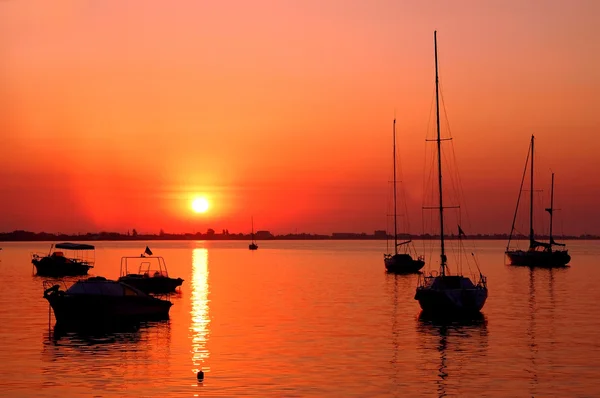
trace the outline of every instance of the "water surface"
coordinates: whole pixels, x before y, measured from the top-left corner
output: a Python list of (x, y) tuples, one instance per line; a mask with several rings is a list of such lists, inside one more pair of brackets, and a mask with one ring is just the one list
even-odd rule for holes
[[(598, 260), (600, 256), (600, 241), (568, 241), (573, 258), (570, 269), (550, 270), (513, 267), (504, 265), (504, 242), (476, 241), (480, 267), (488, 277), (489, 297), (480, 320), (444, 325), (419, 318), (419, 305), (413, 298), (418, 277), (387, 275), (383, 268), (384, 241), (260, 241), (258, 251), (248, 251), (246, 242), (177, 241), (173, 242), (96, 242), (96, 266), (91, 274), (114, 278), (119, 276), (120, 256), (139, 255), (148, 243), (155, 254), (165, 257), (171, 276), (185, 278), (180, 294), (174, 295), (169, 321), (142, 325), (137, 329), (94, 335), (55, 332), (47, 303), (43, 298), (42, 278), (33, 276), (29, 253), (49, 250), (50, 242), (1, 243), (0, 268), (3, 282), (0, 291), (0, 391), (3, 396), (119, 397), (182, 396), (370, 396), (600, 396), (600, 344), (596, 338), (600, 325), (596, 304), (600, 300)], [(194, 376), (200, 368), (207, 374), (204, 382), (199, 384)], [(437, 258), (427, 258), (431, 266), (437, 267)]]

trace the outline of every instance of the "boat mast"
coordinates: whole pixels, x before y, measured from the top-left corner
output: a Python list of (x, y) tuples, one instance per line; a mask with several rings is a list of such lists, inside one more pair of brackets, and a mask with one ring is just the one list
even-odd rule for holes
[(254, 238), (253, 221), (253, 215), (251, 218), (251, 238), (253, 244), (254, 242)]
[(523, 190), (523, 183), (524, 185), (527, 169), (527, 167), (529, 164), (530, 149), (531, 145), (528, 149), (527, 155), (522, 177), (518, 196), (514, 215), (510, 233), (506, 248), (506, 252), (508, 252), (510, 247), (510, 243), (512, 239), (513, 232), (515, 231), (515, 225), (517, 217), (517, 214), (519, 207)]
[(438, 160), (438, 175), (439, 197), (440, 238), (441, 252), (440, 256), (441, 260), (441, 276), (445, 276), (446, 260), (444, 241), (444, 224), (443, 211), (442, 176), (441, 153), (441, 140), (440, 127), (439, 104), (439, 89), (438, 66), (437, 43), (437, 31), (434, 31), (435, 68), (436, 103), (437, 140)]
[(553, 240), (552, 230), (553, 224), (553, 209), (554, 211), (553, 205), (553, 201), (554, 181), (554, 173), (552, 173), (551, 188), (551, 199), (550, 208), (545, 210), (549, 211), (550, 217), (549, 238), (549, 243), (552, 245), (554, 241)]
[(531, 142), (531, 158), (530, 189), (530, 215), (529, 219), (530, 225), (530, 237), (529, 235), (530, 243), (530, 248), (534, 247), (534, 241), (533, 218), (533, 214), (534, 190), (533, 192), (534, 186), (534, 136), (532, 133)]
[(394, 212), (394, 253), (398, 254), (397, 229), (397, 198), (396, 175), (396, 118), (394, 118), (393, 123), (393, 190)]

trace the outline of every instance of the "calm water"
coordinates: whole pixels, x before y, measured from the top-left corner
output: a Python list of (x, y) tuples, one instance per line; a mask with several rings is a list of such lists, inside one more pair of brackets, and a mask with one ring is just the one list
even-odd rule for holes
[[(504, 242), (476, 242), (481, 268), (488, 277), (489, 293), (482, 321), (469, 324), (440, 326), (419, 319), (419, 305), (413, 298), (417, 277), (386, 275), (383, 264), (384, 241), (292, 242), (259, 242), (259, 251), (247, 251), (247, 242), (148, 242), (154, 253), (165, 257), (171, 275), (185, 278), (181, 293), (173, 297), (170, 321), (142, 326), (139, 330), (99, 336), (56, 335), (48, 321), (48, 304), (42, 297), (42, 278), (32, 276), (30, 252), (47, 251), (50, 243), (1, 243), (0, 264), (3, 285), (0, 291), (0, 396), (133, 396), (280, 396), (293, 397), (316, 396), (600, 396), (600, 356), (598, 304), (600, 300), (600, 242), (568, 242), (573, 258), (571, 268), (560, 270), (534, 270), (505, 266), (503, 256)], [(95, 275), (118, 278), (120, 256), (141, 254), (147, 242), (97, 242)], [(197, 383), (195, 373), (202, 368), (206, 374), (205, 382)]]

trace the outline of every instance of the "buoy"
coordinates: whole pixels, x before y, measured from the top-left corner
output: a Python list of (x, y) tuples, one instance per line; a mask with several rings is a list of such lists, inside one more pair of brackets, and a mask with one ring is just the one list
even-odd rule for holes
[(201, 369), (199, 372), (198, 370), (197, 377), (198, 381), (202, 382), (204, 378), (204, 373)]

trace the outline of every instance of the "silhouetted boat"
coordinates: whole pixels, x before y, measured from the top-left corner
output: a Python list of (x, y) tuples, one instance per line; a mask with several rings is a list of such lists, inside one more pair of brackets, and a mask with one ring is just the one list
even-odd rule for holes
[[(397, 189), (396, 185), (397, 181), (396, 172), (396, 120), (394, 117), (393, 126), (393, 197), (394, 237), (394, 253), (384, 253), (384, 263), (386, 271), (401, 274), (417, 273), (425, 264), (423, 256), (417, 256), (417, 259), (413, 258), (410, 252), (415, 251), (412, 242), (413, 241), (409, 239), (398, 243), (397, 220)], [(404, 250), (399, 252), (399, 246)]]
[[(147, 246), (145, 253), (138, 257), (132, 256), (126, 256), (121, 258), (120, 276), (118, 281), (125, 283), (138, 289), (146, 293), (152, 293), (161, 294), (175, 292), (176, 288), (182, 285), (183, 279), (169, 277), (166, 263), (163, 257), (159, 256), (154, 256)], [(137, 273), (129, 271), (133, 268), (137, 270)]]
[(251, 232), (251, 242), (249, 245), (249, 250), (256, 250), (258, 249), (258, 245), (256, 243), (254, 239), (253, 218), (252, 216), (251, 223), (252, 227)]
[[(33, 253), (31, 262), (35, 266), (37, 275), (42, 276), (58, 277), (67, 276), (82, 276), (88, 274), (89, 269), (93, 268), (95, 256), (95, 246), (87, 244), (65, 243), (52, 244), (48, 255)], [(61, 250), (67, 250), (66, 254)]]
[[(443, 191), (442, 180), (441, 144), (439, 108), (439, 87), (437, 53), (437, 35), (434, 31), (435, 72), (436, 102), (437, 137), (437, 156), (439, 204), (437, 208), (439, 212), (440, 232), (440, 270), (438, 275), (432, 272), (427, 276), (419, 278), (415, 296), (424, 312), (431, 314), (460, 315), (476, 313), (481, 310), (488, 296), (486, 279), (479, 271), (479, 280), (475, 285), (471, 279), (460, 274), (449, 276), (447, 268), (447, 259), (445, 251)], [(459, 237), (464, 234), (459, 225)]]
[[(545, 209), (550, 215), (549, 243), (535, 241), (533, 225), (533, 214), (534, 202), (533, 198), (534, 188), (534, 136), (532, 135), (524, 172), (510, 235), (505, 253), (510, 261), (511, 265), (550, 268), (567, 266), (571, 258), (566, 249), (555, 250), (554, 247), (564, 247), (565, 245), (554, 241), (552, 228), (553, 224), (554, 202), (554, 173), (552, 173), (551, 196), (550, 207)], [(515, 223), (527, 167), (530, 158), (531, 159), (530, 166), (530, 200), (529, 223), (529, 247), (526, 251), (518, 249), (510, 249), (510, 245), (513, 233), (515, 229)]]
[(136, 288), (121, 282), (109, 280), (103, 277), (91, 277), (87, 279), (78, 281), (66, 289), (61, 289), (61, 285), (48, 281), (44, 282), (44, 298), (48, 301), (54, 312), (57, 324), (76, 324), (80, 325), (89, 324), (107, 325), (140, 321), (167, 319), (172, 302), (153, 297)]

